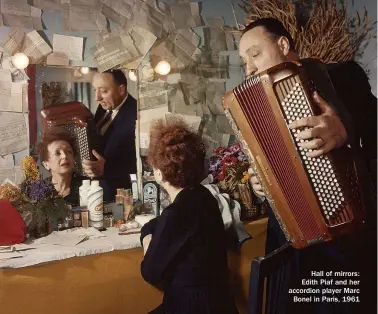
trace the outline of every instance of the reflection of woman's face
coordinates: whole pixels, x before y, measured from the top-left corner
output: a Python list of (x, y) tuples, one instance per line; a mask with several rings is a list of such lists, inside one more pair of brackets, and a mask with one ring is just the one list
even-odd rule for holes
[(48, 145), (48, 161), (44, 161), (44, 165), (47, 170), (51, 171), (52, 174), (59, 174), (63, 175), (72, 172), (74, 167), (74, 161), (73, 150), (71, 146), (68, 142), (61, 140), (55, 141)]

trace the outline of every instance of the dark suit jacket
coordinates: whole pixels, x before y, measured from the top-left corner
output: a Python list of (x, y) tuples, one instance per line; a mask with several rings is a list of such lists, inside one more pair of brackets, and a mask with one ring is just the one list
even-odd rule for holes
[[(105, 163), (104, 176), (100, 179), (100, 183), (104, 190), (104, 201), (109, 202), (114, 201), (117, 188), (131, 188), (131, 186), (129, 174), (136, 174), (136, 158), (135, 135), (135, 129), (137, 117), (137, 104), (135, 99), (129, 94), (127, 99), (111, 123), (103, 136), (100, 136), (99, 144), (97, 148), (99, 153), (106, 159)], [(100, 121), (105, 112), (100, 105), (95, 113), (95, 122)]]

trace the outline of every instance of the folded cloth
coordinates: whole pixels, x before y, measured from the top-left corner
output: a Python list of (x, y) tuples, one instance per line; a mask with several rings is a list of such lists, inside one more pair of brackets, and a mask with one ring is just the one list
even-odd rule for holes
[(0, 245), (3, 246), (16, 244), (21, 243), (25, 240), (26, 235), (27, 231), (27, 228), (22, 218), (15, 208), (12, 205), (9, 201), (5, 200), (0, 200)]
[(224, 224), (226, 230), (232, 226), (237, 236), (238, 240), (241, 245), (245, 240), (253, 238), (244, 230), (244, 226), (240, 218), (241, 212), (241, 208), (240, 204), (236, 201), (231, 199), (229, 195), (225, 193), (220, 193), (219, 188), (215, 184), (211, 184), (212, 180), (212, 175), (210, 175), (203, 180), (201, 184), (207, 188), (217, 200)]

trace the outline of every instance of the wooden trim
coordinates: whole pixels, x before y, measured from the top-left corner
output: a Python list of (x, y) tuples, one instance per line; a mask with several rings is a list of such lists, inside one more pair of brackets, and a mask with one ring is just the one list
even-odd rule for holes
[(28, 101), (29, 123), (29, 138), (30, 142), (29, 144), (30, 146), (34, 146), (36, 144), (37, 140), (37, 134), (38, 130), (37, 123), (37, 119), (36, 96), (36, 64), (31, 64), (33, 65), (29, 65), (26, 69), (26, 73), (30, 79), (28, 83)]

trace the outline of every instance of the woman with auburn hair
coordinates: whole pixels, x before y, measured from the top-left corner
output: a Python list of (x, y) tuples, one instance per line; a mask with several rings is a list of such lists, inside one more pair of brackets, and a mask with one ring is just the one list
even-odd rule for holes
[(76, 154), (74, 140), (69, 133), (59, 128), (53, 129), (44, 134), (41, 142), (38, 147), (40, 161), (46, 170), (47, 170), (51, 173), (51, 177), (47, 178), (47, 180), (51, 180), (57, 191), (65, 200), (65, 201), (73, 206), (79, 206), (79, 187), (81, 183), (81, 179), (75, 175), (74, 170), (75, 167), (74, 160)]
[(141, 272), (144, 279), (151, 284), (162, 286), (164, 291), (163, 303), (150, 313), (155, 314), (163, 313), (178, 314), (231, 314), (238, 313), (229, 288), (227, 261), (226, 236), (225, 230), (217, 201), (207, 189), (200, 184), (204, 176), (204, 168), (205, 148), (200, 136), (190, 130), (182, 120), (172, 119), (154, 121), (151, 128), (148, 160), (154, 171), (155, 180), (168, 192), (172, 203), (162, 212), (161, 216), (155, 218), (143, 226), (141, 234), (141, 240), (145, 253), (144, 259), (141, 264)]

